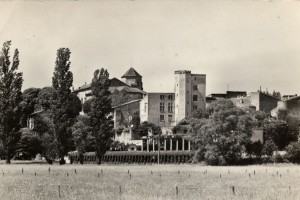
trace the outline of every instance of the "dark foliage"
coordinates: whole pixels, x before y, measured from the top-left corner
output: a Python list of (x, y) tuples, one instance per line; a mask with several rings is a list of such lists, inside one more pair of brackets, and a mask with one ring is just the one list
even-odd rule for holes
[(27, 120), (30, 114), (32, 114), (35, 110), (35, 106), (37, 103), (37, 99), (38, 95), (41, 90), (40, 88), (29, 88), (25, 90), (24, 91), (22, 95), (22, 99), (23, 99), (21, 103), (22, 108), (21, 125), (22, 127), (26, 127), (27, 125)]
[(70, 69), (70, 60), (69, 62), (71, 51), (67, 48), (60, 48), (57, 52), (57, 56), (55, 69), (53, 75), (52, 82), (52, 86), (54, 90), (53, 99), (50, 106), (51, 110), (51, 114), (53, 126), (53, 131), (54, 137), (57, 143), (58, 155), (60, 159), (60, 164), (65, 164), (64, 156), (71, 150), (72, 144), (72, 132), (71, 128), (74, 123), (77, 116), (81, 110), (81, 102), (76, 96), (71, 93), (71, 89), (73, 82), (73, 75)]
[(92, 94), (94, 97), (91, 104), (91, 110), (88, 114), (90, 118), (90, 125), (92, 128), (92, 136), (94, 137), (95, 143), (96, 154), (98, 159), (98, 164), (101, 164), (101, 158), (110, 147), (114, 133), (113, 128), (114, 127), (112, 117), (110, 114), (112, 111), (110, 93), (108, 89), (110, 84), (109, 77), (109, 73), (102, 68), (101, 70), (95, 70), (94, 75), (92, 82), (91, 89), (92, 87)]
[(11, 63), (9, 53), (11, 42), (7, 40), (3, 45), (2, 51), (0, 57), (0, 139), (1, 143), (0, 148), (1, 154), (5, 157), (6, 163), (10, 163), (10, 159), (11, 160), (15, 154), (16, 148), (21, 136), (20, 129), (20, 120), (22, 111), (21, 104), (22, 98), (22, 94), (21, 90), (23, 81), (22, 73), (18, 72), (19, 60), (19, 53), (17, 49), (15, 50), (13, 58)]
[(300, 143), (298, 142), (292, 142), (292, 143), (288, 145), (285, 149), (287, 154), (286, 153), (286, 157), (290, 162), (299, 163), (300, 163)]
[(279, 150), (283, 150), (291, 141), (295, 141), (297, 139), (297, 135), (293, 134), (290, 130), (289, 132), (289, 128), (286, 122), (278, 120), (270, 119), (268, 119), (264, 121), (264, 139), (267, 140), (273, 140), (273, 141), (278, 148)]

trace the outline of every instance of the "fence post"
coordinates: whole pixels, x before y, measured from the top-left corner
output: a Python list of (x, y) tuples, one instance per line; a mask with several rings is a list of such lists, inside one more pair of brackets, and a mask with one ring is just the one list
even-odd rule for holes
[(60, 190), (60, 186), (59, 184), (58, 189), (59, 198), (61, 198)]
[(235, 194), (235, 188), (236, 187), (232, 186), (232, 192), (234, 196)]
[(176, 195), (178, 195), (178, 186), (176, 186)]
[(22, 175), (23, 173), (23, 167), (22, 169)]

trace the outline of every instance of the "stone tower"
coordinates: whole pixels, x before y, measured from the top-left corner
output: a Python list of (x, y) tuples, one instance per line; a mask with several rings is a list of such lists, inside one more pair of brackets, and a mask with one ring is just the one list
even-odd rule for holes
[(143, 90), (142, 76), (133, 68), (131, 68), (120, 78), (124, 78), (125, 79), (125, 83), (130, 86), (134, 88), (139, 88), (137, 89)]
[(177, 70), (179, 71), (175, 71), (175, 122), (176, 124), (186, 117), (192, 114), (193, 111), (199, 109), (205, 109), (206, 103), (206, 75), (204, 74), (191, 74), (191, 71), (185, 70)]

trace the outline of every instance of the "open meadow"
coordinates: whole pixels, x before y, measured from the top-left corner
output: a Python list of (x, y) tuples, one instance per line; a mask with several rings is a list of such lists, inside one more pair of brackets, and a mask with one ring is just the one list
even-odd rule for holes
[(193, 165), (105, 165), (98, 166), (96, 165), (67, 165), (63, 166), (55, 165), (51, 166), (44, 164), (16, 164), (8, 165), (0, 164), (0, 191), (1, 199), (70, 199), (126, 199), (130, 200), (141, 199), (218, 199), (280, 199), (291, 200), (300, 199), (300, 167), (296, 165), (273, 165), (226, 167), (217, 167)]

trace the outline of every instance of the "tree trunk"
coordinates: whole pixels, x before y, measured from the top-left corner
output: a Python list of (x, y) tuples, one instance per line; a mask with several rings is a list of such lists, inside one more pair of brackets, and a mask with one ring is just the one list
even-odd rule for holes
[(63, 157), (61, 159), (60, 157), (59, 163), (60, 165), (64, 165), (66, 162)]
[(101, 160), (102, 156), (98, 156), (97, 163), (99, 166), (101, 164)]
[(80, 164), (83, 164), (84, 158), (83, 154), (80, 154), (79, 156), (79, 160)]
[(6, 160), (6, 164), (11, 164), (11, 162), (10, 158), (7, 158)]
[(53, 164), (53, 160), (49, 159), (48, 157), (44, 156), (46, 161), (47, 161), (48, 164), (52, 165)]

